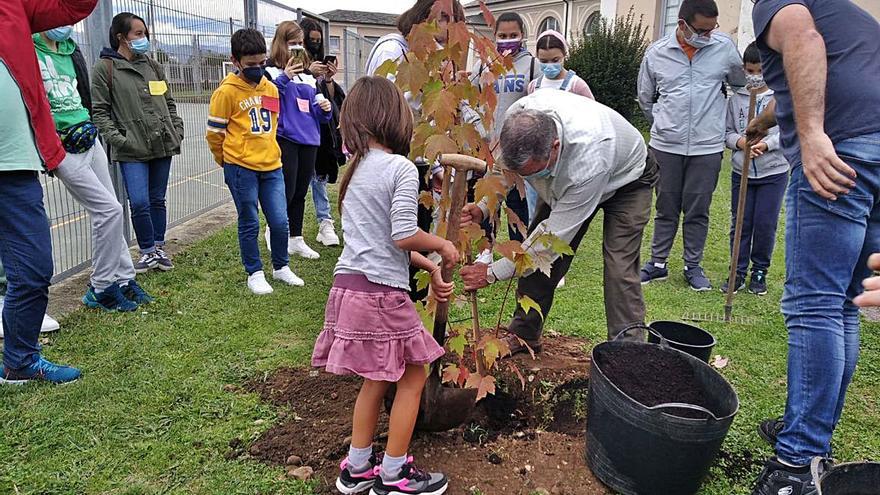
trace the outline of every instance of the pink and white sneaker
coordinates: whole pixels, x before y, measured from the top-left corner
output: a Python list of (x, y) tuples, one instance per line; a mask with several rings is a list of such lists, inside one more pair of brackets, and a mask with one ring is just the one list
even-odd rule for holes
[[(398, 476), (394, 479), (387, 479), (380, 475), (376, 479), (372, 489), (369, 495), (440, 495), (446, 492), (449, 485), (447, 477), (441, 473), (430, 473), (418, 469), (414, 466), (413, 458), (409, 457)], [(381, 471), (381, 466), (375, 470), (377, 474)]]
[(379, 473), (383, 455), (374, 453), (370, 458), (369, 463), (369, 468), (360, 472), (356, 472), (352, 471), (347, 456), (342, 462), (340, 466), (340, 474), (336, 481), (336, 487), (339, 492), (346, 495), (362, 493), (373, 487), (375, 480), (379, 477)]

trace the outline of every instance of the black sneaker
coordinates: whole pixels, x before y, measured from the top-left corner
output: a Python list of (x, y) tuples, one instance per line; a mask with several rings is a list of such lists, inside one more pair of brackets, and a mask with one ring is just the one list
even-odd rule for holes
[[(736, 276), (734, 292), (736, 294), (741, 290), (745, 288), (746, 284), (744, 275), (737, 274)], [(729, 284), (729, 280), (725, 280), (721, 288), (721, 292), (725, 294), (727, 293)]]
[(169, 271), (173, 269), (174, 265), (171, 259), (167, 254), (162, 247), (158, 246), (157, 245), (155, 254), (157, 258), (157, 268), (162, 271)]
[(131, 280), (124, 285), (120, 286), (123, 294), (127, 299), (139, 305), (153, 303), (155, 298), (150, 295), (134, 280)]
[(430, 473), (417, 469), (413, 463), (412, 457), (409, 457), (397, 478), (389, 480), (384, 479), (381, 475), (376, 479), (369, 495), (411, 495), (415, 494), (428, 495), (442, 495), (448, 488), (448, 480), (445, 475), (438, 473)]
[(778, 435), (782, 432), (785, 426), (782, 417), (772, 419), (766, 419), (759, 424), (758, 429), (758, 433), (761, 438), (767, 442), (770, 446), (775, 448), (778, 439)]
[(666, 280), (668, 277), (668, 269), (665, 264), (662, 268), (657, 266), (654, 262), (649, 262), (642, 268), (640, 273), (641, 279), (641, 284), (645, 285), (652, 282)]
[(710, 281), (705, 274), (704, 270), (699, 266), (687, 268), (684, 269), (684, 275), (687, 282), (694, 291), (700, 292), (711, 291), (712, 286)]
[(142, 254), (138, 261), (134, 263), (135, 272), (139, 274), (145, 273), (154, 268), (158, 267), (158, 258), (155, 253), (146, 253)]
[(93, 287), (89, 286), (86, 295), (83, 296), (82, 301), (87, 307), (94, 309), (100, 309), (106, 311), (117, 311), (126, 312), (135, 311), (138, 305), (125, 297), (118, 284), (114, 283), (100, 293), (96, 292)]
[(754, 270), (751, 275), (749, 283), (748, 291), (753, 294), (760, 295), (766, 295), (768, 291), (767, 287), (766, 278), (767, 272), (762, 270)]
[(336, 487), (339, 492), (346, 495), (355, 494), (365, 492), (374, 486), (376, 480), (379, 476), (379, 471), (383, 455), (374, 453), (370, 457), (368, 466), (364, 470), (360, 471), (352, 470), (347, 456), (342, 462), (340, 466), (340, 474), (336, 481)]
[[(801, 470), (783, 465), (776, 458), (772, 458), (767, 461), (763, 470), (758, 478), (752, 495), (816, 495), (818, 491), (809, 465)], [(826, 468), (827, 461), (820, 461), (817, 470), (817, 474), (821, 474)]]

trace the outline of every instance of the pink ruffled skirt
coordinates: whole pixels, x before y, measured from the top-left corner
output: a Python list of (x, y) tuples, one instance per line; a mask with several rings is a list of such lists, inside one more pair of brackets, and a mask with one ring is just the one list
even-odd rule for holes
[(407, 364), (424, 365), (432, 362), (444, 355), (444, 350), (425, 329), (413, 303), (406, 291), (373, 283), (362, 275), (340, 274), (335, 277), (326, 307), (324, 327), (316, 342), (312, 358), (312, 366), (325, 368), (327, 372), (338, 374), (355, 374), (370, 380), (396, 382), (402, 377)]

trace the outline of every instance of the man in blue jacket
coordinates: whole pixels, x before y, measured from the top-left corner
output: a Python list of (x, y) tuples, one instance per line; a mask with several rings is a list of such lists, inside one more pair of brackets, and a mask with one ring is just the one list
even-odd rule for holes
[(745, 81), (741, 58), (735, 44), (727, 35), (717, 32), (718, 9), (714, 0), (684, 0), (681, 4), (677, 29), (649, 47), (642, 62), (638, 84), (639, 103), (648, 121), (652, 124), (650, 146), (660, 167), (660, 178), (657, 187), (656, 214), (651, 260), (641, 269), (641, 284), (668, 278), (667, 260), (677, 233), (680, 218), (683, 212), (684, 276), (694, 291), (709, 291), (712, 285), (700, 265), (708, 232), (711, 200), (720, 172), (725, 135), (725, 99), (722, 90), (725, 81), (734, 86), (745, 86)]
[(841, 418), (846, 392), (858, 362), (860, 325), (858, 308), (852, 300), (863, 291), (862, 280), (871, 274), (867, 262), (870, 253), (880, 251), (880, 53), (880, 24), (869, 14), (848, 0), (758, 0), (752, 14), (766, 82), (775, 91), (776, 111), (765, 111), (750, 127), (750, 137), (760, 137), (778, 119), (784, 154), (793, 167), (786, 202), (786, 277), (782, 306), (788, 332), (787, 404), (783, 421), (769, 420), (761, 424), (760, 434), (775, 446), (777, 456), (768, 460), (753, 492), (757, 495), (811, 495), (817, 493), (809, 464), (830, 456), (832, 434)]

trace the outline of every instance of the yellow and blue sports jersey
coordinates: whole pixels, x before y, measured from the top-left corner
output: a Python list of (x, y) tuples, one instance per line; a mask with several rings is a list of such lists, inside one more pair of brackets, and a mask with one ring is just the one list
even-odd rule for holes
[(210, 149), (218, 165), (229, 163), (260, 172), (272, 171), (281, 167), (281, 152), (276, 140), (278, 113), (280, 108), (278, 88), (264, 77), (258, 85), (252, 86), (234, 74), (230, 74), (222, 82), (220, 86), (211, 97), (206, 136)]

